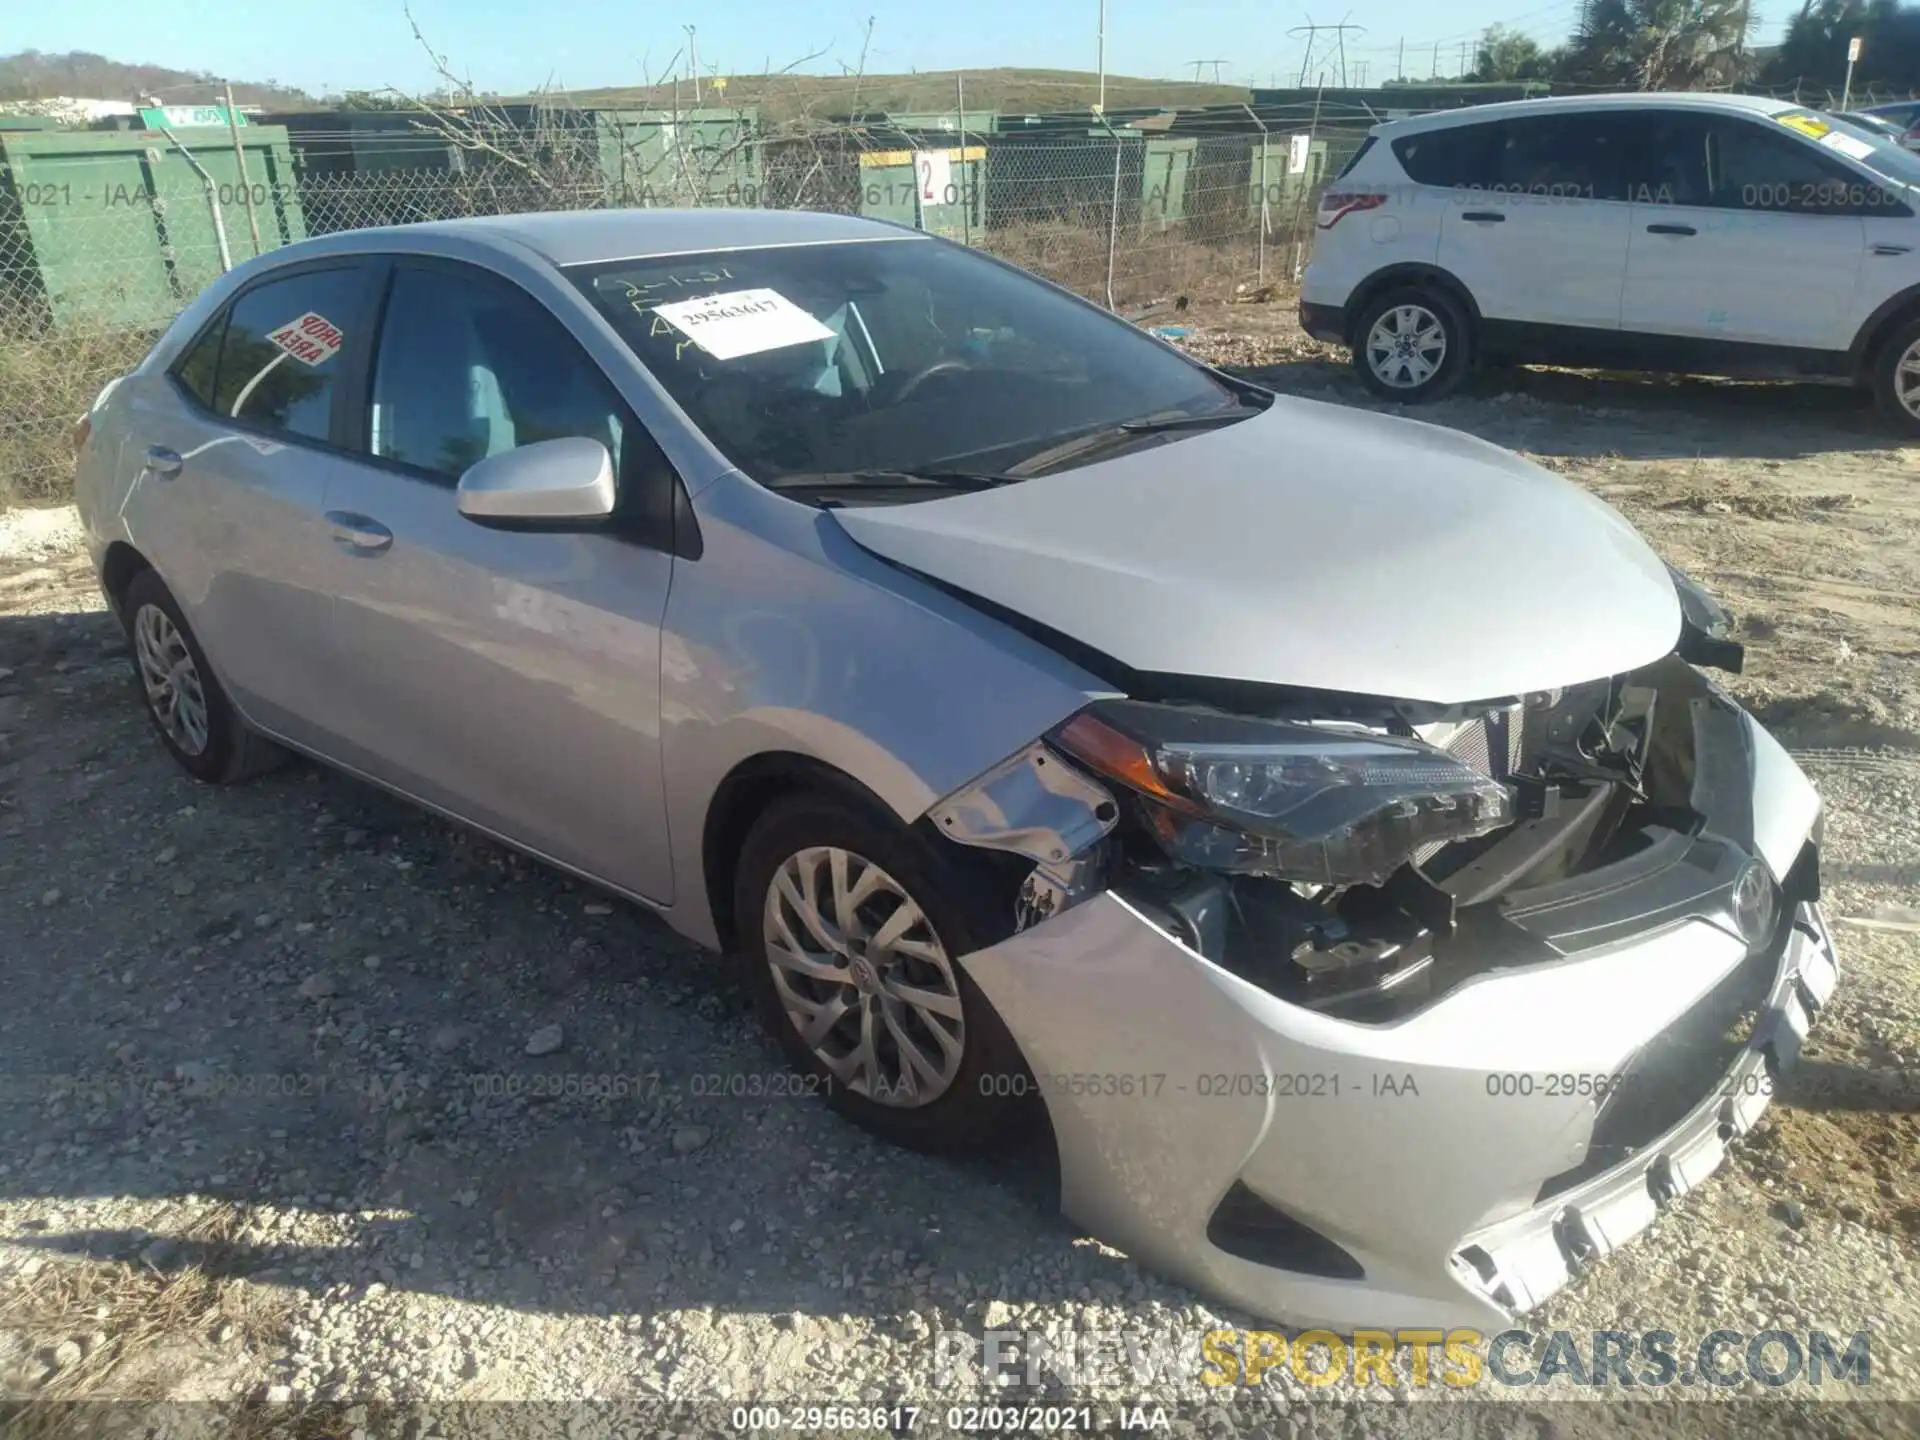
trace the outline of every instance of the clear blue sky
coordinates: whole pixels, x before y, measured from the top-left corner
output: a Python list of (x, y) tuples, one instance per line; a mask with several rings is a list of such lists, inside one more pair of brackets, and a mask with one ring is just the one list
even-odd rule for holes
[[(876, 18), (867, 69), (876, 72), (1018, 65), (1093, 69), (1098, 0), (976, 0), (965, 7), (931, 6), (920, 0), (690, 0), (677, 16), (616, 0), (531, 4), (526, 0), (415, 0), (412, 11), (433, 44), (480, 88), (518, 92), (551, 82), (578, 88), (634, 83), (663, 70), (685, 39), (680, 25), (694, 23), (702, 69), (745, 74), (824, 50), (805, 70), (832, 74), (857, 61), (866, 18)], [(45, 51), (90, 50), (124, 61), (156, 63), (252, 80), (274, 79), (316, 93), (395, 86), (409, 91), (433, 88), (433, 72), (410, 34), (399, 0), (322, 0), (312, 4), (139, 6), (136, 20), (122, 0), (20, 1), (0, 43)], [(1430, 74), (1437, 41), (1443, 74), (1457, 70), (1461, 45), (1490, 23), (1505, 22), (1551, 43), (1564, 38), (1578, 12), (1578, 0), (1465, 0), (1454, 8), (1399, 0), (1108, 0), (1106, 56), (1110, 73), (1165, 77), (1192, 76), (1191, 59), (1223, 57), (1222, 76), (1238, 83), (1291, 83), (1299, 77), (1305, 41), (1286, 32), (1308, 19), (1366, 26), (1345, 36), (1349, 78), (1375, 83), (1394, 74), (1403, 37), (1408, 75)], [(1755, 0), (1756, 42), (1773, 41), (1790, 10), (1790, 0)], [(1322, 35), (1321, 52), (1332, 66), (1332, 36)]]

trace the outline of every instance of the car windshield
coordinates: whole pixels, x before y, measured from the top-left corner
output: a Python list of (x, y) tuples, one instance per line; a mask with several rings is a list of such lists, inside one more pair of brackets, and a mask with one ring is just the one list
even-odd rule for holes
[(1018, 271), (956, 246), (925, 238), (715, 252), (574, 267), (569, 276), (595, 301), (673, 398), (729, 459), (757, 481), (776, 484), (791, 477), (934, 472), (1001, 472), (1030, 460), (1034, 471), (1078, 463), (1095, 449), (1062, 443), (1111, 431), (1115, 443), (1160, 443), (1117, 428), (1132, 421), (1173, 422), (1161, 432), (1174, 439), (1188, 417), (1252, 414), (1236, 390), (1140, 332)]
[(1869, 148), (1862, 150), (1859, 146), (1835, 147), (1885, 178), (1903, 184), (1920, 185), (1920, 156), (1905, 148), (1896, 136), (1829, 112), (1820, 118), (1827, 126)]

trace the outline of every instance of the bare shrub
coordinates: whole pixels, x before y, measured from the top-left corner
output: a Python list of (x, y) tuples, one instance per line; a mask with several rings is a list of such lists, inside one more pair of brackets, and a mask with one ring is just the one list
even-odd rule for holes
[(70, 433), (107, 381), (135, 367), (151, 347), (156, 335), (148, 330), (46, 329), (10, 326), (0, 320), (0, 402), (0, 506), (59, 502), (70, 498), (74, 461)]

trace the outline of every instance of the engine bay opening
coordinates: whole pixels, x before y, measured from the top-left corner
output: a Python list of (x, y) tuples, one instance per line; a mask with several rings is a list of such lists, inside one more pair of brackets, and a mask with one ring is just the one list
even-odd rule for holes
[(1437, 998), (1476, 973), (1538, 963), (1725, 908), (1738, 865), (1752, 866), (1743, 720), (1736, 707), (1687, 663), (1673, 655), (1641, 671), (1443, 717), (1372, 716), (1379, 733), (1407, 733), (1503, 786), (1512, 797), (1512, 820), (1483, 834), (1421, 846), (1385, 878), (1371, 883), (1327, 884), (1257, 873), (1223, 873), (1187, 863), (1170, 851), (1154, 797), (1122, 795), (1120, 823), (1108, 840), (1107, 884), (1176, 938), (1226, 969), (1292, 1003), (1364, 1023), (1390, 1022)]
[(1026, 867), (1009, 923), (1015, 933), (1109, 890), (1203, 957), (1284, 1000), (1362, 1023), (1390, 1023), (1482, 973), (1552, 961), (1702, 919), (1754, 948), (1770, 938), (1782, 910), (1818, 891), (1817, 823), (1808, 858), (1778, 877), (1758, 858), (1754, 816), (1755, 734), (1741, 709), (1678, 653), (1630, 673), (1534, 694), (1457, 706), (1241, 687), (1225, 709), (1220, 685), (1200, 680), (1189, 697), (1163, 675), (1152, 699), (1098, 700), (928, 812), (936, 833)]

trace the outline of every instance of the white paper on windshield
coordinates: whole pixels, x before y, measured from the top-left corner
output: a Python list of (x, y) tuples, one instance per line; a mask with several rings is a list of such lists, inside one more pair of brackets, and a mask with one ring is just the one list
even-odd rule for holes
[(833, 338), (835, 332), (772, 289), (762, 288), (722, 293), (655, 307), (655, 313), (672, 324), (710, 356), (722, 360)]
[(1863, 160), (1874, 154), (1874, 147), (1870, 144), (1836, 130), (1826, 135), (1818, 142), (1823, 146), (1837, 151), (1856, 160)]

